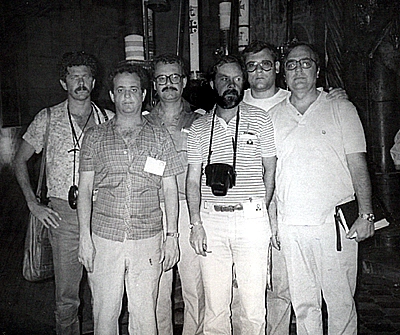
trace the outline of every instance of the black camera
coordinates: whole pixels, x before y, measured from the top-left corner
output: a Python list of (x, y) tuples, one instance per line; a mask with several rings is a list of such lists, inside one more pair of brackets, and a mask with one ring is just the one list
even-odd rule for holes
[(68, 202), (71, 209), (76, 209), (77, 207), (78, 190), (78, 186), (76, 185), (72, 185), (69, 190), (68, 197)]
[(205, 167), (206, 181), (206, 185), (211, 187), (212, 193), (216, 196), (225, 196), (229, 188), (235, 187), (236, 174), (232, 165), (221, 163), (215, 163), (213, 164), (209, 164)]

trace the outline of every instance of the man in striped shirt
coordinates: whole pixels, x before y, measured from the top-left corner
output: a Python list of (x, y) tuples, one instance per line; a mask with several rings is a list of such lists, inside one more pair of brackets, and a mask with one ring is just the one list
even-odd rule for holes
[[(201, 256), (201, 266), (204, 284), (206, 303), (204, 325), (204, 334), (231, 333), (230, 311), (233, 271), (234, 264), (241, 309), (241, 319), (239, 323), (243, 334), (265, 334), (265, 294), (267, 275), (267, 250), (271, 234), (267, 209), (273, 193), (276, 161), (273, 128), (269, 115), (261, 109), (242, 102), (246, 72), (241, 61), (233, 56), (223, 56), (213, 68), (211, 85), (215, 91), (217, 104), (212, 112), (196, 120), (191, 127), (188, 139), (188, 157), (187, 198), (192, 228), (190, 242), (196, 253)], [(211, 189), (208, 185), (218, 175), (204, 175), (203, 169), (209, 170), (214, 167), (205, 168), (214, 163), (228, 164), (234, 173), (230, 180), (219, 180)], [(230, 184), (221, 192), (225, 182)], [(226, 192), (225, 196), (218, 196)]]

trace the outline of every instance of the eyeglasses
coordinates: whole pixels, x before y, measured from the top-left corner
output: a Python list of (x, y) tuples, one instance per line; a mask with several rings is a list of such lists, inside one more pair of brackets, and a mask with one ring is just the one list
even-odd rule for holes
[(176, 74), (178, 73), (174, 73), (167, 76), (168, 75), (160, 75), (156, 77), (155, 78), (155, 82), (160, 85), (163, 85), (167, 84), (168, 80), (173, 84), (177, 84), (181, 82), (182, 78), (186, 77), (184, 76), (186, 75)]
[(270, 71), (273, 67), (274, 63), (269, 60), (262, 60), (261, 62), (253, 61), (246, 63), (246, 68), (247, 72), (254, 72), (258, 67), (259, 66), (265, 71)]
[(313, 62), (315, 63), (317, 62), (313, 59), (309, 58), (302, 58), (304, 59), (296, 60), (292, 60), (286, 61), (285, 66), (285, 70), (291, 71), (296, 69), (298, 65), (300, 65), (302, 69), (308, 69), (312, 67)]

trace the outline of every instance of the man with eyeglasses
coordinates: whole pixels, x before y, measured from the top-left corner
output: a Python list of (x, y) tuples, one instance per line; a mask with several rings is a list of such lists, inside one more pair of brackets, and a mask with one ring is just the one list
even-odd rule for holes
[[(277, 86), (276, 79), (277, 75), (280, 71), (280, 66), (279, 55), (276, 47), (268, 43), (256, 40), (251, 43), (243, 50), (242, 55), (245, 62), (248, 78), (249, 88), (245, 90), (243, 101), (267, 111), (290, 95), (290, 92)], [(291, 311), (291, 304), (287, 278), (285, 261), (279, 246), (280, 243), (277, 237), (276, 204), (273, 199), (270, 206), (269, 211), (271, 223), (274, 228), (272, 240), (272, 290), (268, 289), (267, 296), (267, 335), (288, 335), (290, 331)], [(340, 99), (347, 98), (345, 91), (339, 88), (330, 89), (327, 99)]]
[[(190, 126), (204, 111), (198, 109), (181, 97), (187, 82), (184, 63), (181, 58), (173, 54), (163, 54), (156, 57), (153, 61), (153, 84), (159, 101), (148, 116), (166, 127), (171, 136), (183, 166), (187, 169), (187, 138)], [(176, 236), (177, 241), (179, 237), (180, 259), (178, 266), (184, 304), (184, 316), (183, 335), (198, 335), (203, 334), (204, 300), (204, 294), (200, 268), (199, 259), (189, 243), (189, 216), (187, 207), (185, 182), (186, 178), (186, 172), (177, 176), (179, 199), (179, 217), (178, 228), (180, 236)], [(157, 322), (159, 334), (168, 335), (173, 335), (172, 314), (172, 304), (171, 299), (173, 286), (173, 271), (169, 270), (161, 274), (157, 304)], [(160, 194), (162, 208), (165, 209), (164, 197)]]
[[(371, 197), (371, 187), (365, 155), (366, 147), (363, 129), (355, 107), (346, 99), (327, 100), (327, 93), (317, 90), (316, 83), (320, 68), (318, 54), (310, 44), (298, 43), (289, 46), (285, 54), (283, 66), (290, 95), (269, 111), (275, 128), (275, 140), (277, 148), (276, 193), (278, 213), (279, 238), (286, 265), (291, 299), (296, 318), (297, 335), (311, 334), (316, 335), (323, 335), (322, 300), (326, 303), (328, 315), (328, 334), (357, 334), (357, 315), (353, 297), (355, 292), (357, 273), (357, 255), (358, 243), (374, 234), (374, 230)], [(353, 200), (356, 193), (359, 215), (348, 233), (341, 227), (335, 225), (335, 207)]]

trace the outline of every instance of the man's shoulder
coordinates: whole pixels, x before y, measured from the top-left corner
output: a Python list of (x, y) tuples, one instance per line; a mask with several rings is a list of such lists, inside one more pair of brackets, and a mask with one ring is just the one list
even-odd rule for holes
[(193, 127), (204, 125), (206, 125), (210, 122), (211, 122), (212, 117), (212, 113), (206, 113), (202, 114), (198, 114), (197, 118), (193, 121), (192, 126)]

